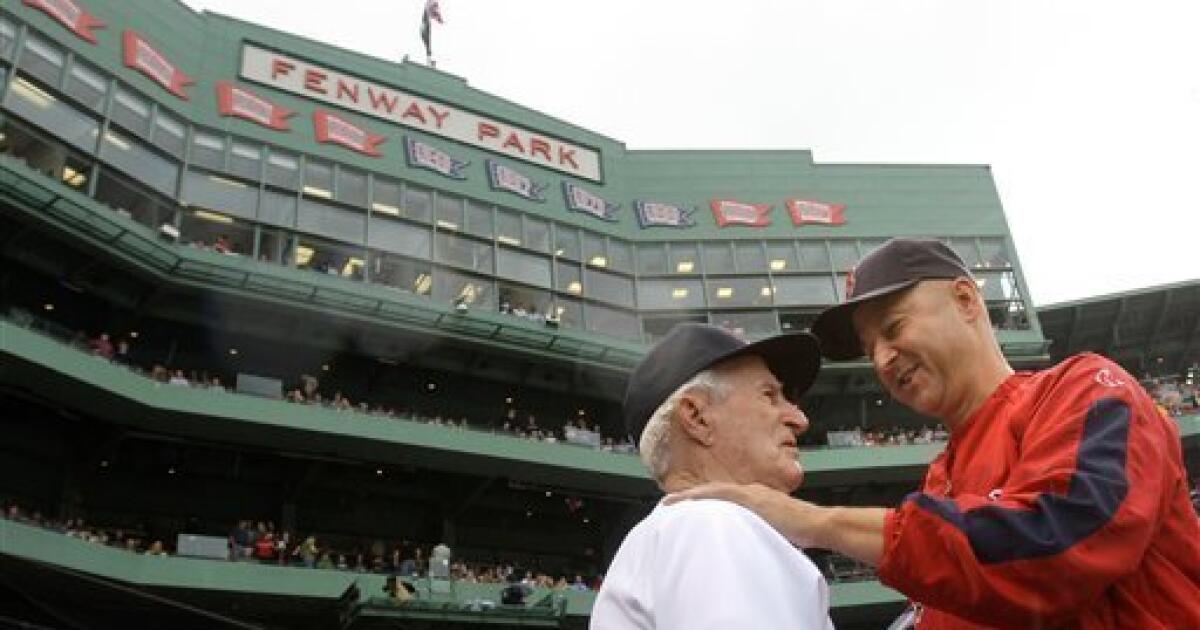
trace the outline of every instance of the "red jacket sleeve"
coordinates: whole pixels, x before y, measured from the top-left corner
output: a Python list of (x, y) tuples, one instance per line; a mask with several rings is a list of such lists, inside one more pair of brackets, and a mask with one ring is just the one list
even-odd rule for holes
[[(1037, 625), (1033, 622), (1074, 615), (1114, 582), (1137, 568), (1157, 527), (1169, 459), (1168, 432), (1150, 400), (1133, 379), (1107, 360), (1092, 356), (1067, 369), (1046, 393), (1023, 410), (1033, 416), (1017, 443), (1017, 454), (999, 498), (957, 493), (951, 498), (915, 492), (887, 516), (884, 553), (879, 569), (881, 581), (932, 607), (971, 621)], [(974, 422), (1007, 422), (1002, 418), (979, 417)], [(984, 457), (986, 453), (959, 453), (956, 458)]]

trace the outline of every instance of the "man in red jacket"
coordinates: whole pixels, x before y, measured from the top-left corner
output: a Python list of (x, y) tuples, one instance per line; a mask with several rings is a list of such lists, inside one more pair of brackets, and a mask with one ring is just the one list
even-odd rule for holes
[(881, 581), (912, 599), (915, 625), (922, 630), (949, 628), (1126, 628), (1142, 630), (1200, 628), (1200, 522), (1191, 507), (1177, 426), (1162, 416), (1138, 382), (1110, 360), (1094, 354), (1077, 355), (1048, 370), (1031, 373), (1014, 372), (999, 349), (980, 290), (959, 257), (940, 241), (894, 238), (861, 260), (848, 283), (846, 302), (822, 313), (813, 326), (827, 358), (843, 361), (867, 355), (883, 385), (895, 399), (918, 412), (941, 420), (952, 434), (946, 449), (931, 463), (923, 487), (894, 508), (821, 507), (761, 486), (724, 484), (697, 488), (671, 498), (717, 497), (732, 500), (756, 511), (797, 545), (830, 548), (876, 566)]

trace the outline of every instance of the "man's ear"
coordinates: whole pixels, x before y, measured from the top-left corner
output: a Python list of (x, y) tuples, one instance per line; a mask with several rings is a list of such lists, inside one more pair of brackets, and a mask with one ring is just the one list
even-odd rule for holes
[(693, 389), (682, 396), (676, 408), (676, 413), (679, 420), (678, 424), (682, 432), (690, 438), (706, 446), (711, 445), (713, 440), (713, 426), (704, 412), (709, 406), (711, 401), (707, 392), (701, 389)]
[(980, 289), (974, 280), (966, 277), (958, 277), (951, 283), (951, 298), (958, 312), (969, 322), (974, 323), (982, 316), (986, 316), (986, 310)]

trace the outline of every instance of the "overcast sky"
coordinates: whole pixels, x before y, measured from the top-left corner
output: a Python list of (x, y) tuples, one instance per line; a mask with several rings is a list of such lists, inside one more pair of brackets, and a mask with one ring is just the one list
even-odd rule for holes
[[(614, 138), (632, 148), (811, 149), (817, 162), (990, 163), (1036, 305), (1200, 278), (1200, 39), (1200, 3), (1193, 0), (723, 0), (440, 0), (445, 25), (434, 25), (434, 55), (439, 68), (465, 78), (472, 86)], [(384, 58), (425, 60), (418, 30), (424, 0), (184, 0), (188, 4)]]

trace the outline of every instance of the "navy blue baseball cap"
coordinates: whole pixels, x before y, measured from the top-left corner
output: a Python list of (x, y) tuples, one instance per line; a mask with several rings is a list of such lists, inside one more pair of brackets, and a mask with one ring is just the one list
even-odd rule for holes
[(852, 320), (855, 309), (865, 301), (893, 294), (914, 286), (922, 280), (972, 277), (961, 258), (946, 244), (936, 239), (904, 238), (893, 238), (866, 255), (848, 275), (844, 302), (822, 312), (815, 320), (811, 330), (819, 339), (822, 352), (826, 358), (833, 360), (848, 360), (862, 357), (864, 353)]
[(674, 327), (650, 351), (635, 368), (629, 379), (623, 406), (625, 425), (634, 444), (638, 444), (642, 433), (652, 414), (677, 389), (697, 374), (723, 361), (747, 355), (760, 356), (782, 385), (784, 394), (795, 401), (811, 386), (819, 370), (821, 362), (819, 344), (815, 336), (807, 333), (789, 333), (749, 343), (722, 327), (696, 323), (684, 323)]

